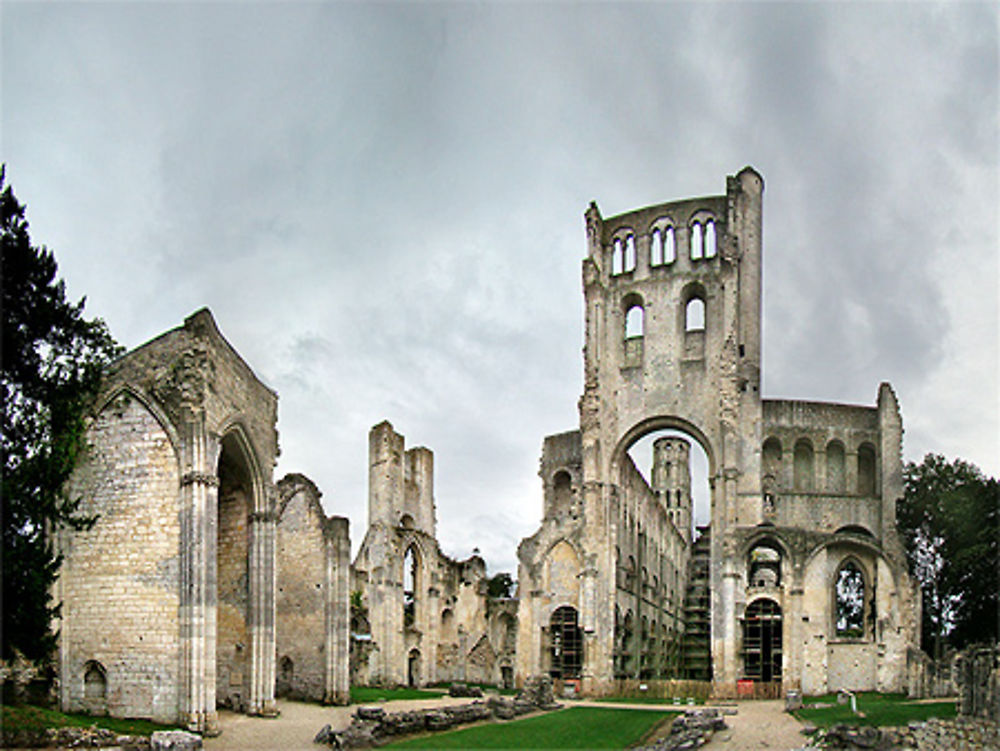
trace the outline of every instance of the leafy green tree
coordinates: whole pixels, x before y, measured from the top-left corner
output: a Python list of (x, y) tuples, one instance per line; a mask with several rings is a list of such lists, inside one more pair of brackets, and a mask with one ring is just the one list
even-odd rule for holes
[(84, 299), (74, 305), (66, 300), (64, 282), (56, 279), (57, 265), (51, 251), (31, 244), (24, 209), (5, 182), (5, 169), (0, 168), (0, 234), (2, 238), (2, 391), (2, 586), (2, 654), (7, 659), (17, 650), (33, 661), (47, 657), (55, 644), (50, 621), (59, 610), (48, 592), (61, 563), (46, 533), (56, 525), (85, 528), (94, 521), (78, 514), (79, 500), (66, 497), (63, 489), (84, 446), (85, 411), (99, 388), (102, 369), (119, 351), (103, 321), (83, 319)]
[(490, 578), (487, 583), (487, 593), (490, 598), (511, 598), (514, 587), (514, 581), (511, 575), (505, 572), (501, 572)]
[(919, 583), (923, 593), (922, 647), (936, 657), (941, 655), (945, 643), (958, 648), (974, 642), (996, 640), (1000, 629), (998, 594), (1000, 587), (1000, 485), (995, 478), (987, 478), (976, 466), (958, 459), (950, 463), (940, 455), (928, 454), (920, 464), (908, 463), (904, 472), (905, 492), (897, 507), (897, 523), (904, 540), (911, 571)]

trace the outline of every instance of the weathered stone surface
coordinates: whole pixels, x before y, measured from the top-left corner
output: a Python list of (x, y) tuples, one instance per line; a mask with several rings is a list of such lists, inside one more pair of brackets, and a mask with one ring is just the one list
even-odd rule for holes
[(483, 697), (483, 690), (477, 686), (469, 686), (468, 684), (459, 682), (453, 682), (449, 688), (449, 696), (461, 698), (479, 698)]
[(709, 741), (714, 733), (728, 727), (717, 708), (704, 708), (706, 709), (690, 710), (674, 719), (668, 735), (661, 738), (651, 745), (644, 747), (645, 751), (684, 751), (701, 747)]
[(355, 685), (422, 685), (451, 681), (497, 684), (512, 683), (516, 637), (517, 602), (513, 600), (488, 597), (485, 561), (476, 553), (464, 560), (453, 560), (441, 551), (436, 538), (436, 515), (433, 487), (434, 454), (425, 447), (407, 448), (404, 437), (386, 420), (369, 431), (369, 476), (368, 527), (355, 560), (351, 590), (360, 593), (361, 607), (357, 608), (352, 628), (351, 679)]
[[(762, 398), (762, 177), (749, 166), (727, 178), (725, 194), (667, 202), (605, 218), (594, 203), (585, 212), (587, 253), (582, 270), (585, 315), (584, 378), (577, 430), (545, 437), (542, 452), (543, 517), (539, 530), (519, 545), (518, 675), (550, 672), (588, 696), (615, 693), (617, 681), (675, 675), (712, 681), (716, 697), (736, 696), (740, 678), (753, 693), (782, 695), (775, 679), (810, 696), (840, 689), (905, 691), (909, 680), (907, 650), (919, 642), (919, 593), (909, 576), (895, 523), (895, 502), (902, 494), (902, 420), (893, 388), (882, 382), (873, 407)], [(698, 442), (712, 467), (709, 491), (712, 518), (702, 557), (691, 539), (690, 441)], [(848, 628), (836, 629), (834, 583), (848, 561), (863, 579), (863, 614)], [(649, 458), (629, 454), (645, 438), (652, 443), (652, 463), (647, 475), (637, 468)], [(761, 652), (745, 649), (747, 642), (762, 638), (761, 623), (770, 641)], [(769, 654), (781, 660), (781, 667), (749, 656)], [(687, 439), (664, 434), (669, 430), (684, 432)]]
[(196, 734), (178, 730), (171, 731), (157, 731), (151, 734), (150, 741), (151, 751), (197, 751), (202, 749), (202, 737)]

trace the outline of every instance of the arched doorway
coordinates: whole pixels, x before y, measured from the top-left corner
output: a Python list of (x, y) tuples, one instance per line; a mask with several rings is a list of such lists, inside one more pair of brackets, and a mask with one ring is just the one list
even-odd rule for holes
[(250, 539), (249, 518), (254, 506), (254, 485), (250, 459), (237, 431), (233, 429), (224, 436), (218, 463), (218, 484), (215, 564), (216, 568), (216, 706), (241, 711), (245, 709), (250, 696), (251, 642), (247, 616), (250, 597), (250, 581), (248, 565)]
[(572, 679), (579, 678), (583, 659), (583, 645), (582, 632), (578, 624), (578, 614), (576, 609), (570, 606), (562, 606), (554, 611), (550, 620), (549, 634), (550, 638), (550, 674), (553, 678)]
[(408, 657), (408, 667), (407, 671), (408, 679), (408, 685), (411, 687), (416, 687), (420, 685), (420, 651), (415, 648), (410, 650)]
[(782, 612), (780, 606), (771, 599), (757, 599), (747, 607), (743, 624), (744, 678), (767, 683), (780, 681), (782, 677)]

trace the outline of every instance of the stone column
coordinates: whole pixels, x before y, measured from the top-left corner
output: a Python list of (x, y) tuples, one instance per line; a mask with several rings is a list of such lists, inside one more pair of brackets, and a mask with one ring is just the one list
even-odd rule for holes
[[(247, 621), (251, 644), (250, 690), (247, 711), (249, 715), (277, 716), (277, 709), (274, 696), (276, 639), (275, 634), (275, 601), (276, 595), (275, 558), (276, 514), (271, 510), (251, 512), (250, 517), (250, 530), (248, 572), (250, 585)], [(273, 504), (265, 500), (265, 505), (270, 508)]]
[(349, 659), (350, 617), (350, 544), (348, 520), (342, 517), (329, 519), (329, 532), (326, 537), (326, 619), (326, 639), (325, 646), (326, 666), (324, 704), (348, 704), (350, 692)]
[(216, 645), (216, 582), (215, 537), (217, 533), (218, 481), (214, 465), (218, 447), (211, 445), (205, 429), (205, 415), (201, 410), (185, 409), (182, 430), (181, 527), (180, 574), (181, 583), (180, 602), (181, 660), (180, 720), (188, 729), (208, 735), (215, 735), (219, 733), (216, 703), (215, 649)]

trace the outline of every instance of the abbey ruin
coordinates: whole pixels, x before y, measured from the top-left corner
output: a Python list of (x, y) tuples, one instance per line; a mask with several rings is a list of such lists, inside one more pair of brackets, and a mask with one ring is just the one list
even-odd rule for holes
[[(225, 340), (207, 309), (119, 359), (110, 369), (88, 430), (90, 450), (68, 489), (98, 521), (87, 531), (58, 530), (54, 538), (65, 558), (54, 595), (61, 603), (59, 670), (61, 707), (175, 722), (211, 734), (221, 706), (264, 716), (277, 712), (276, 696), (345, 703), (351, 684), (421, 685), (456, 680), (511, 684), (543, 671), (584, 695), (615, 693), (623, 680), (691, 679), (704, 681), (718, 697), (758, 687), (818, 693), (839, 689), (906, 691), (909, 654), (919, 642), (920, 605), (895, 528), (895, 501), (902, 496), (901, 417), (892, 388), (882, 383), (873, 407), (765, 399), (761, 395), (762, 177), (747, 167), (727, 180), (725, 195), (675, 201), (604, 219), (593, 203), (586, 213), (584, 389), (578, 429), (544, 438), (540, 468), (545, 497), (541, 526), (519, 545), (516, 597), (490, 598), (483, 559), (452, 560), (437, 544), (432, 451), (410, 448), (387, 421), (369, 433), (368, 525), (353, 563), (347, 519), (325, 516), (318, 487), (300, 473), (275, 481), (277, 398)], [(708, 463), (708, 523), (696, 527), (691, 462), (695, 451)]]

